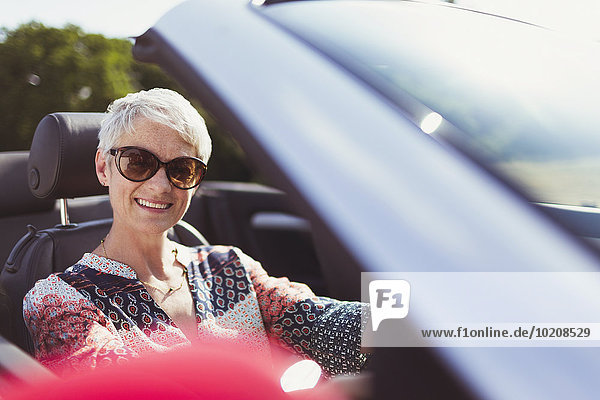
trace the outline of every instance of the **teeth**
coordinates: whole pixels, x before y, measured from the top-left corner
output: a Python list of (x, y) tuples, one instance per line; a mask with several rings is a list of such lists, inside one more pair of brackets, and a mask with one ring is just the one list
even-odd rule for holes
[(136, 199), (136, 200), (138, 203), (139, 204), (146, 207), (160, 209), (165, 209), (170, 205), (168, 204), (160, 204), (152, 203), (148, 201), (141, 199)]

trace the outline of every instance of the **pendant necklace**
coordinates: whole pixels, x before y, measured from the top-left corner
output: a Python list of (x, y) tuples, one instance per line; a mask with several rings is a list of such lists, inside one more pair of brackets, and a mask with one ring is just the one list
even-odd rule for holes
[[(149, 286), (157, 290), (162, 293), (166, 296), (168, 296), (179, 290), (183, 287), (183, 283), (187, 280), (187, 269), (184, 267), (183, 269), (181, 282), (178, 286), (172, 287), (168, 285), (168, 290), (162, 289), (150, 283), (139, 280), (146, 286)], [(109, 259), (108, 258), (104, 242), (105, 242), (106, 237), (100, 241), (104, 254), (105, 258)], [(174, 256), (176, 262), (177, 260), (178, 251), (176, 247), (171, 251)]]

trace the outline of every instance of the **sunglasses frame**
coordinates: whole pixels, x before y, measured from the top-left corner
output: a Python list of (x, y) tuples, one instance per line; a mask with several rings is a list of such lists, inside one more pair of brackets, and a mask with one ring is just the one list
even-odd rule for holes
[[(170, 183), (175, 187), (182, 190), (189, 190), (199, 186), (206, 174), (207, 170), (206, 164), (200, 158), (185, 156), (175, 158), (167, 162), (163, 162), (153, 153), (146, 149), (135, 146), (125, 146), (117, 148), (113, 148), (109, 150), (109, 154), (115, 157), (115, 161), (116, 167), (120, 174), (126, 179), (133, 182), (142, 182), (150, 179), (164, 166), (165, 172)], [(145, 152), (151, 155), (157, 162), (157, 166), (147, 178), (137, 180), (127, 177), (123, 172), (120, 166), (120, 161), (122, 154), (126, 151), (131, 149)], [(177, 185), (174, 181), (169, 172), (169, 164), (178, 159), (192, 159), (197, 161), (200, 163), (202, 171), (199, 180), (195, 185), (188, 188), (184, 188)]]

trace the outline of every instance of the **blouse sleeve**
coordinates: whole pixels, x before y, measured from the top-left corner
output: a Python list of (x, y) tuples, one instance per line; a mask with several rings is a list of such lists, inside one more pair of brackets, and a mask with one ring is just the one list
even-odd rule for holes
[(308, 286), (290, 281), (286, 278), (276, 278), (269, 276), (259, 263), (237, 249), (240, 260), (246, 268), (255, 290), (267, 332), (285, 346), (294, 350), (301, 355), (309, 357), (321, 365), (328, 375), (357, 374), (367, 361), (368, 355), (361, 352), (361, 335), (364, 329), (366, 319), (362, 317), (364, 304), (357, 302), (344, 302), (324, 297), (317, 297)]
[(82, 370), (122, 361), (138, 355), (125, 346), (116, 331), (115, 327), (93, 303), (55, 275), (51, 275), (47, 278), (38, 282), (25, 296), (23, 304), (23, 312), (25, 323), (28, 328), (33, 340), (36, 357), (44, 364), (54, 370)]

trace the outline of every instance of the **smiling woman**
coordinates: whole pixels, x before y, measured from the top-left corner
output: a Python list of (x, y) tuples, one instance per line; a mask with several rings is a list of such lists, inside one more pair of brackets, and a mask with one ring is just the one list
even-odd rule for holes
[(330, 374), (359, 372), (368, 357), (360, 352), (360, 336), (364, 325), (361, 319), (361, 304), (318, 297), (305, 285), (291, 282), (286, 278), (271, 278), (260, 264), (236, 248), (223, 246), (186, 247), (168, 239), (167, 232), (183, 217), (204, 174), (211, 151), (210, 139), (203, 120), (190, 103), (177, 93), (163, 88), (128, 95), (112, 103), (100, 130), (95, 162), (97, 176), (101, 184), (108, 187), (113, 214), (112, 226), (107, 236), (64, 273), (54, 274), (38, 282), (24, 299), (24, 318), (33, 338), (36, 355), (43, 363), (64, 372), (110, 364), (148, 353), (199, 343), (234, 342), (246, 345), (258, 359), (267, 360), (271, 358), (269, 337), (275, 338), (283, 345), (318, 362)]

